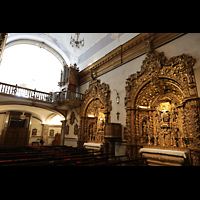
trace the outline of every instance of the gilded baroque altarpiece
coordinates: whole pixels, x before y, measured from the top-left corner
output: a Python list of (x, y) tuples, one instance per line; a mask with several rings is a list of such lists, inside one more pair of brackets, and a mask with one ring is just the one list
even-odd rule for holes
[(89, 83), (89, 87), (85, 92), (83, 96), (83, 103), (82, 101), (80, 116), (81, 116), (80, 123), (80, 131), (78, 137), (78, 146), (81, 148), (84, 142), (101, 143), (105, 143), (104, 139), (105, 131), (105, 125), (106, 123), (110, 123), (110, 112), (112, 109), (112, 103), (110, 99), (110, 89), (108, 84), (104, 83), (100, 83), (100, 80), (96, 79), (95, 75), (93, 73), (92, 76), (93, 80)]
[[(200, 147), (200, 131), (199, 127), (200, 123), (199, 116), (199, 99), (197, 93), (196, 84), (193, 67), (196, 61), (196, 59), (191, 56), (184, 54), (167, 59), (163, 52), (158, 52), (151, 47), (151, 43), (149, 43), (149, 49), (143, 62), (141, 67), (141, 71), (133, 74), (129, 76), (126, 82), (126, 95), (125, 99), (126, 119), (126, 125), (124, 135), (125, 139), (127, 142), (127, 155), (137, 158), (139, 148), (146, 145), (157, 148), (184, 149), (192, 149)], [(197, 157), (194, 152), (193, 161), (195, 164)]]

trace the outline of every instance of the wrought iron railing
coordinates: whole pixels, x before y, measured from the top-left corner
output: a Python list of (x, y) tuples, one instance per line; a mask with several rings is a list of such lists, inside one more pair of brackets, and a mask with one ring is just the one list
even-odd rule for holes
[(30, 99), (39, 100), (47, 102), (50, 102), (62, 100), (71, 100), (78, 101), (82, 100), (82, 95), (83, 94), (79, 93), (68, 91), (61, 92), (49, 93), (44, 92), (26, 88), (20, 86), (8, 84), (0, 82), (0, 93), (17, 96), (18, 97), (28, 98)]

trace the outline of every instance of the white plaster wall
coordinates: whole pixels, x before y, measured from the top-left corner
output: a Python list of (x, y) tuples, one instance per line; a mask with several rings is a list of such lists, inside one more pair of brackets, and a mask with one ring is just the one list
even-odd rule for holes
[(32, 120), (31, 126), (31, 130), (30, 137), (35, 137), (33, 136), (32, 135), (32, 131), (35, 127), (37, 130), (37, 136), (41, 136), (42, 132), (42, 125), (41, 121), (33, 117)]

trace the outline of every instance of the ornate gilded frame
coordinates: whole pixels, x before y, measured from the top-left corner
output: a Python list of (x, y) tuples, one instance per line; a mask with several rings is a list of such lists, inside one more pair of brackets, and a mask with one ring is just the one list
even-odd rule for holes
[(90, 114), (88, 110), (89, 108), (93, 108), (94, 106), (90, 107), (92, 106), (89, 105), (94, 104), (101, 107), (99, 108), (101, 115), (91, 117), (91, 121), (96, 124), (94, 128), (97, 133), (96, 134), (96, 135), (100, 134), (102, 139), (98, 140), (96, 139), (92, 142), (104, 142), (104, 127), (106, 123), (110, 123), (110, 112), (112, 109), (112, 102), (110, 99), (110, 89), (108, 84), (104, 83), (100, 84), (100, 80), (94, 78), (97, 78), (93, 76), (93, 80), (89, 83), (89, 87), (85, 92), (83, 95), (83, 101), (81, 105), (80, 120), (80, 128), (78, 136), (78, 147), (82, 147), (84, 142), (89, 142), (88, 135), (89, 129), (88, 131), (89, 125), (87, 124), (88, 118), (89, 120), (88, 114)]

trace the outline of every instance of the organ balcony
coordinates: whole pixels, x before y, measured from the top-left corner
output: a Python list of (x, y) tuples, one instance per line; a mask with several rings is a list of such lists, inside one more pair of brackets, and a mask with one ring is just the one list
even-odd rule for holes
[(56, 92), (52, 94), (52, 98), (53, 104), (56, 108), (62, 110), (66, 110), (70, 108), (74, 108), (82, 106), (81, 105), (81, 101), (83, 97), (84, 96), (80, 93), (74, 92), (67, 90), (69, 91)]
[(48, 105), (48, 107), (53, 107), (59, 110), (66, 110), (74, 108), (80, 107), (83, 96), (81, 93), (76, 92), (78, 85), (78, 71), (79, 71), (75, 63), (74, 66), (70, 66), (64, 65), (64, 73), (65, 74), (61, 73), (61, 79), (59, 83), (63, 83), (63, 84), (59, 86), (62, 91), (52, 93), (52, 92), (49, 93), (35, 90), (23, 87), (17, 85), (13, 85), (5, 83), (0, 82), (0, 94), (5, 95), (11, 96), (15, 98), (17, 96), (16, 101), (18, 100), (27, 99), (26, 103), (27, 102), (31, 104), (43, 104)]

